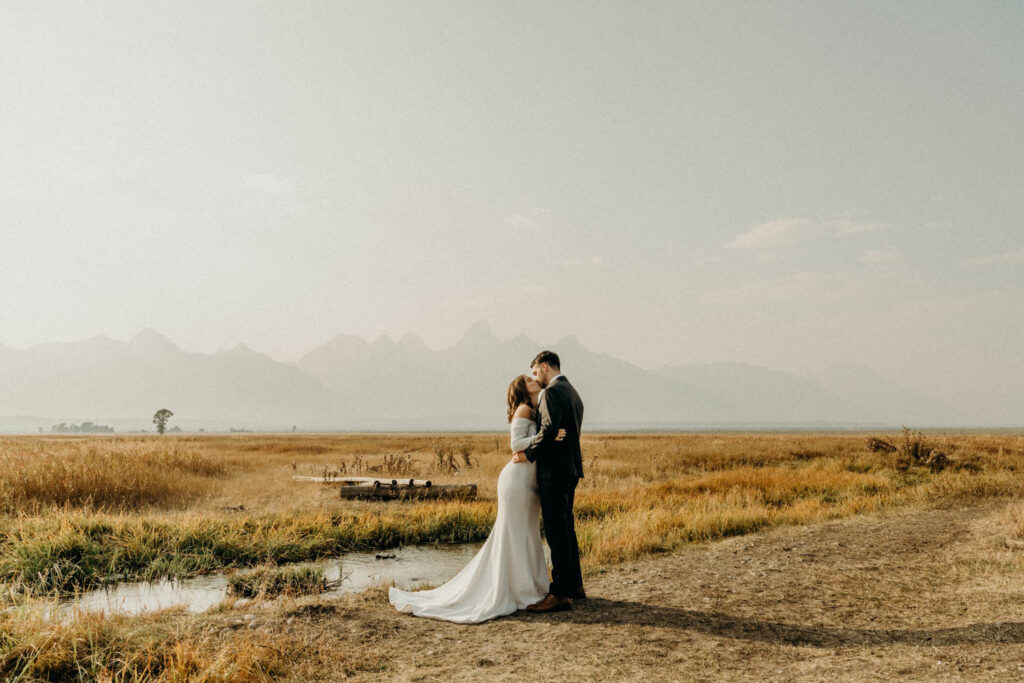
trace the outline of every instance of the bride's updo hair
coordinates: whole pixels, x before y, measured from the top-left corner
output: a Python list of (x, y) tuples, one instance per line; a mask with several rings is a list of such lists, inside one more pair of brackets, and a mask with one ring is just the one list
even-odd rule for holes
[(519, 405), (524, 404), (530, 405), (530, 395), (526, 385), (527, 375), (520, 375), (511, 382), (508, 389), (507, 400), (508, 409), (507, 416), (510, 424), (514, 414)]

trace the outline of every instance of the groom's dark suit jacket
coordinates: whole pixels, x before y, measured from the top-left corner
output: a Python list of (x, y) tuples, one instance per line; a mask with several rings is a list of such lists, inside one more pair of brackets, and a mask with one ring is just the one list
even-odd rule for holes
[[(584, 406), (577, 392), (563, 375), (552, 381), (543, 392), (538, 409), (539, 432), (525, 449), (525, 455), (528, 460), (537, 464), (537, 479), (547, 479), (571, 477), (583, 478), (583, 470), (580, 437)], [(566, 429), (566, 437), (561, 441), (554, 441), (559, 429)]]

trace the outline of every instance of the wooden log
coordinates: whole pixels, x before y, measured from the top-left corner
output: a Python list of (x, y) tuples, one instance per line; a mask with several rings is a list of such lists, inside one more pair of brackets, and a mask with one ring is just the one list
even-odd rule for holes
[(358, 485), (340, 487), (340, 497), (344, 499), (356, 499), (360, 498), (382, 500), (419, 500), (444, 498), (467, 499), (475, 498), (477, 493), (477, 484), (469, 484), (421, 486), (394, 485), (382, 483), (374, 486)]
[(301, 481), (327, 483), (337, 483), (349, 485), (357, 485), (361, 484), (372, 485), (376, 483), (397, 485), (400, 484), (410, 486), (432, 486), (432, 482), (428, 480), (416, 479), (400, 480), (387, 477), (372, 477), (350, 476), (324, 477), (316, 476), (292, 476), (294, 480)]

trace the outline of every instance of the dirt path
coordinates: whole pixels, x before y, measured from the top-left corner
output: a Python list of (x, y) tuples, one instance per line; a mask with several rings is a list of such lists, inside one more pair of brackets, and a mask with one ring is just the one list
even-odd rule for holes
[[(330, 650), (362, 651), (365, 660), (351, 659), (349, 673), (365, 679), (410, 680), (745, 680), (834, 679), (855, 680), (900, 677), (918, 680), (953, 679), (1024, 679), (1024, 573), (992, 572), (986, 563), (998, 531), (992, 516), (1001, 506), (896, 513), (852, 519), (737, 538), (617, 567), (588, 580), (589, 601), (578, 602), (571, 612), (540, 616), (521, 613), (478, 626), (461, 626), (400, 615), (384, 604), (380, 593), (360, 604), (310, 606), (292, 611), (293, 625)], [(346, 672), (326, 667), (314, 675), (341, 678)]]

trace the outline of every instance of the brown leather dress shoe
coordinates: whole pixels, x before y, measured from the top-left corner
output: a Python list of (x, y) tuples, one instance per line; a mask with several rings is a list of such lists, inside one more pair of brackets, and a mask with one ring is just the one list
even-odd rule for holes
[(527, 606), (527, 611), (534, 612), (545, 612), (562, 611), (571, 609), (571, 603), (569, 598), (559, 597), (549, 593), (545, 598), (538, 602)]

